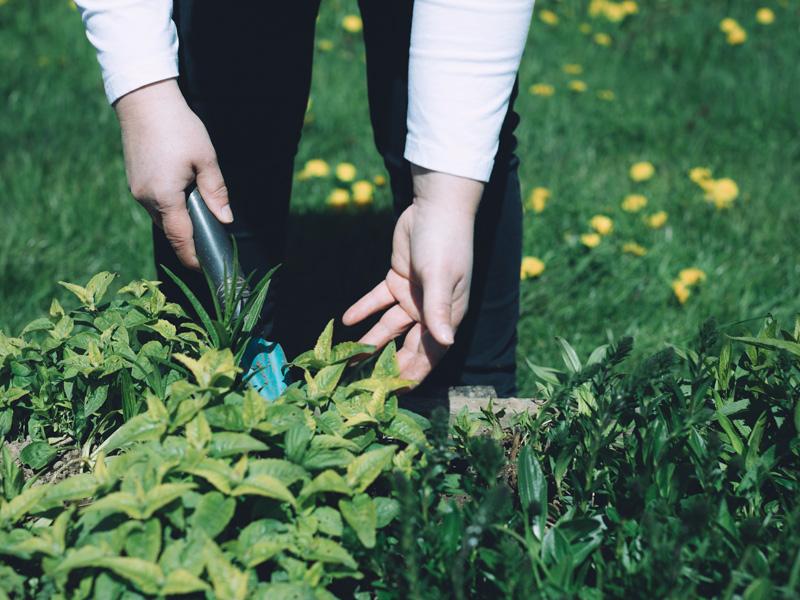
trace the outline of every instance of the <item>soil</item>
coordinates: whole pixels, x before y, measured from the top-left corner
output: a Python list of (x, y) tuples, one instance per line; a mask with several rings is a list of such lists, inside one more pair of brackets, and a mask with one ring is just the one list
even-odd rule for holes
[[(39, 472), (36, 484), (51, 483), (57, 483), (73, 475), (81, 473), (84, 469), (79, 448), (68, 448), (58, 456), (56, 460)], [(27, 439), (4, 443), (9, 450), (12, 458), (21, 470), (26, 481), (37, 473), (25, 465), (19, 459), (19, 453), (33, 440)], [(60, 444), (56, 442), (55, 446), (63, 445), (63, 440)]]

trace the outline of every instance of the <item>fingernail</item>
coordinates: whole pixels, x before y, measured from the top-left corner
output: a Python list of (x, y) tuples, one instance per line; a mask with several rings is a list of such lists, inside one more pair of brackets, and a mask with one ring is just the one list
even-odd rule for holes
[(454, 335), (452, 329), (447, 327), (443, 327), (440, 331), (440, 335), (446, 344), (451, 345), (454, 343)]
[(227, 223), (231, 223), (234, 219), (232, 211), (229, 204), (222, 207), (221, 212), (223, 218), (223, 222)]

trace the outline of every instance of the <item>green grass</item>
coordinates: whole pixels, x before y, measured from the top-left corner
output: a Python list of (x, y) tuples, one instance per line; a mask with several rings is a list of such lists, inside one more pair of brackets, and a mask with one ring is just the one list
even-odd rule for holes
[[(617, 24), (586, 16), (586, 1), (540, 2), (536, 13), (550, 7), (561, 19), (552, 27), (535, 18), (521, 72), (519, 149), (524, 196), (535, 186), (547, 186), (553, 193), (544, 213), (525, 213), (525, 254), (541, 257), (547, 265), (541, 277), (523, 282), (520, 356), (545, 365), (559, 360), (553, 336), (567, 337), (582, 354), (611, 337), (634, 334), (639, 353), (688, 341), (704, 318), (713, 314), (724, 324), (772, 313), (785, 322), (800, 310), (800, 134), (797, 106), (800, 13), (792, 3), (763, 0), (777, 14), (774, 25), (756, 24), (754, 3), (744, 0), (698, 2), (655, 0), (640, 3), (640, 12)], [(14, 331), (46, 308), (60, 278), (82, 282), (101, 269), (118, 271), (122, 280), (151, 275), (149, 220), (127, 193), (117, 125), (104, 99), (93, 53), (83, 35), (80, 21), (67, 2), (10, 0), (0, 7), (0, 92), (4, 112), (0, 124), (0, 329)], [(388, 189), (379, 188), (374, 207), (333, 215), (324, 200), (335, 184), (329, 179), (297, 183), (288, 269), (296, 298), (310, 297), (315, 313), (298, 331), (297, 345), (309, 344), (324, 321), (362, 291), (381, 270), (389, 242), (384, 236), (390, 202)], [(361, 39), (340, 29), (341, 16), (356, 9), (354, 1), (325, 0), (318, 26), (318, 39), (331, 39), (333, 50), (317, 52), (310, 113), (296, 167), (311, 158), (353, 162), (367, 178), (384, 171), (373, 146), (367, 111)], [(730, 210), (716, 211), (686, 174), (694, 166), (711, 167), (715, 177), (731, 177), (741, 191)], [(652, 230), (619, 207), (624, 195), (636, 192), (650, 199), (644, 214), (664, 209), (670, 216), (664, 229)], [(693, 265), (708, 273), (683, 306), (676, 302), (669, 285), (680, 269)], [(616, 229), (597, 249), (587, 250), (578, 240), (594, 213), (613, 217)], [(729, 46), (718, 26), (723, 17), (735, 17), (749, 34), (743, 46)], [(627, 175), (630, 165), (643, 159), (654, 163), (657, 172), (649, 182), (633, 183)], [(601, 47), (578, 28), (584, 22), (614, 38), (611, 47)], [(649, 250), (642, 258), (622, 254), (621, 244), (634, 239)], [(552, 97), (530, 96), (528, 86), (539, 81), (556, 86)], [(585, 94), (568, 91), (567, 82), (576, 77), (588, 83)], [(581, 64), (585, 73), (574, 77), (561, 72), (565, 63)], [(610, 103), (596, 98), (598, 89), (612, 89), (616, 99)], [(533, 383), (523, 367), (519, 383), (529, 392)], [(370, 254), (369, 269), (357, 261)], [(321, 284), (331, 287), (330, 293), (319, 294)]]

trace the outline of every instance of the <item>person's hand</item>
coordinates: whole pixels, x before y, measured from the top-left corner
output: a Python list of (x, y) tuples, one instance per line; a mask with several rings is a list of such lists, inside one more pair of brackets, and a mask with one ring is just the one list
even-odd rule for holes
[(406, 332), (406, 337), (398, 355), (401, 377), (419, 382), (425, 378), (453, 343), (455, 331), (467, 312), (473, 264), (473, 240), (475, 216), (483, 189), (481, 182), (427, 170), (412, 166), (415, 196), (412, 204), (400, 216), (394, 231), (391, 266), (384, 280), (347, 310), (342, 319), (345, 325), (354, 325), (376, 312), (385, 311), (380, 319), (360, 341), (380, 347)]
[(211, 141), (203, 124), (187, 105), (175, 81), (170, 79), (140, 88), (122, 97), (114, 104), (121, 127), (127, 177), (132, 194), (148, 211), (156, 224), (161, 227), (183, 265), (199, 270), (193, 239), (193, 229), (186, 205), (185, 189), (194, 181), (210, 210), (221, 223), (229, 223), (233, 221), (226, 188)]

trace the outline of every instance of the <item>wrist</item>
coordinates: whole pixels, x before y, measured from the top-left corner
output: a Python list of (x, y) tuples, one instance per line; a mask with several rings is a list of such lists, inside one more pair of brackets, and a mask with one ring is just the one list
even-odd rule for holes
[(453, 216), (459, 215), (474, 218), (477, 212), (484, 189), (484, 183), (473, 179), (430, 170), (412, 163), (411, 168), (414, 192), (414, 205), (423, 208), (446, 212)]
[(140, 114), (144, 114), (162, 111), (166, 107), (173, 106), (177, 103), (186, 104), (176, 80), (172, 78), (148, 84), (132, 91), (119, 98), (114, 104), (118, 119), (122, 122), (130, 118), (135, 118)]

